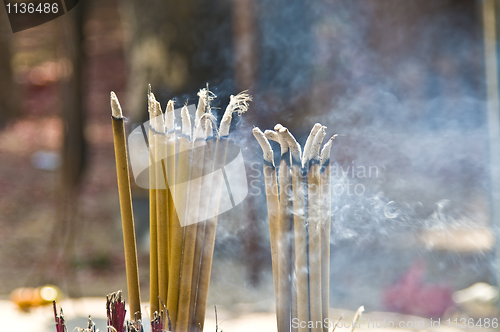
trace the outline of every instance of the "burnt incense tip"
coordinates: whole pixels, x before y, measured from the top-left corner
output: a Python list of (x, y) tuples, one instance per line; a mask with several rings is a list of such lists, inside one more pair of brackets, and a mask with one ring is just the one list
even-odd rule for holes
[(274, 167), (274, 156), (272, 148), (268, 140), (263, 132), (257, 127), (256, 127), (252, 129), (252, 132), (254, 136), (257, 140), (263, 151), (264, 157), (264, 161), (270, 164)]
[(191, 137), (191, 133), (192, 129), (191, 120), (187, 106), (184, 105), (182, 109), (181, 109), (182, 129), (182, 134), (190, 139)]
[(326, 142), (321, 151), (320, 158), (320, 162), (322, 166), (330, 160), (331, 149), (333, 142), (333, 141), (337, 136), (338, 135), (334, 135)]
[(174, 100), (169, 100), (166, 107), (165, 112), (165, 124), (167, 131), (171, 131), (175, 129), (175, 113), (174, 108), (175, 104)]
[(227, 107), (222, 118), (219, 131), (221, 136), (228, 136), (231, 123), (232, 119), (232, 114), (236, 112), (239, 116), (244, 113), (248, 110), (249, 106), (249, 102), (252, 101), (252, 96), (249, 95), (246, 90), (241, 92), (235, 96), (231, 95), (230, 98), (230, 102)]
[(213, 129), (212, 122), (211, 120), (207, 118), (205, 121), (205, 139), (208, 140), (212, 138), (213, 136)]
[(313, 160), (314, 159), (319, 161), (320, 153), (321, 146), (325, 136), (326, 136), (326, 126), (321, 126), (320, 130), (317, 133), (311, 145), (310, 155), (309, 156), (309, 160)]
[(307, 163), (310, 158), (311, 150), (311, 146), (317, 134), (320, 130), (322, 128), (322, 124), (316, 123), (311, 130), (310, 134), (307, 138), (303, 151), (302, 158), (302, 167), (305, 167)]
[(296, 140), (295, 138), (287, 128), (283, 127), (279, 130), (280, 133), (283, 132), (284, 137), (290, 149), (290, 150), (294, 164), (299, 163), (300, 165), (301, 155), (302, 153), (300, 145)]
[(110, 99), (112, 114), (113, 117), (117, 119), (122, 119), (123, 117), (122, 110), (118, 99), (115, 93), (116, 92), (111, 91), (110, 94)]
[(289, 147), (288, 140), (287, 142), (285, 131), (286, 133), (286, 128), (279, 124), (278, 124), (273, 128), (277, 131), (278, 135), (278, 141), (280, 145), (281, 149), (281, 152), (282, 156), (287, 153), (289, 152)]
[(274, 142), (279, 142), (279, 138), (278, 133), (273, 130), (265, 130), (264, 135), (265, 133), (265, 137), (269, 140), (276, 141)]

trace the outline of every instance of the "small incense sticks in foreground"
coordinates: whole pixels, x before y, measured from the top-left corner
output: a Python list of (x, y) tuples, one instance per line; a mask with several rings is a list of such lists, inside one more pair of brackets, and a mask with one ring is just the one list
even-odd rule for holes
[(107, 324), (108, 328), (111, 327), (116, 331), (123, 331), (125, 324), (125, 318), (126, 312), (125, 305), (125, 301), (122, 297), (121, 291), (117, 291), (117, 292), (109, 294), (106, 298)]
[[(274, 126), (276, 131), (265, 130), (265, 136), (257, 127), (252, 130), (264, 153), (264, 167), (271, 245), (277, 314), (278, 332), (288, 332), (289, 330), (327, 332), (323, 319), (328, 318), (329, 266), (331, 205), (330, 168), (330, 151), (332, 140), (325, 144), (320, 156), (321, 146), (326, 133), (326, 128), (317, 123), (311, 131), (303, 150), (289, 131), (281, 125)], [(270, 192), (276, 175), (273, 163), (274, 158), (272, 149), (267, 139), (279, 142), (281, 149), (281, 158), (278, 179), (279, 191)], [(313, 327), (308, 322), (314, 322)], [(276, 228), (276, 235), (272, 234)], [(279, 211), (274, 212), (277, 206)]]
[(61, 308), (59, 316), (57, 312), (56, 301), (53, 301), (53, 305), (54, 315), (56, 326), (56, 332), (67, 332), (67, 329), (65, 323), (63, 312), (62, 308)]
[(126, 270), (128, 295), (129, 296), (131, 317), (141, 318), (139, 283), (136, 243), (134, 225), (131, 193), (126, 140), (123, 114), (118, 100), (114, 92), (111, 92), (112, 123), (116, 164), (120, 206), (124, 244)]

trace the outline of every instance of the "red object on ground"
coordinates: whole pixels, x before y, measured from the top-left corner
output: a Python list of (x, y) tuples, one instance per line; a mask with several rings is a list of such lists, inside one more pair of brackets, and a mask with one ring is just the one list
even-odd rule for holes
[(444, 313), (452, 304), (452, 288), (442, 285), (432, 285), (424, 284), (423, 280), (426, 270), (425, 263), (419, 260), (413, 263), (411, 266), (394, 285), (386, 289), (384, 295), (384, 303), (389, 310), (399, 312), (405, 314), (409, 314), (435, 318), (441, 317)]

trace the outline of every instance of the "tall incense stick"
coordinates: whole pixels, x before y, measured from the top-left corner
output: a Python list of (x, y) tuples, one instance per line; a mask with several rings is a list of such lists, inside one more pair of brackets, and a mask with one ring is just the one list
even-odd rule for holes
[(127, 282), (127, 287), (129, 298), (130, 313), (131, 319), (141, 319), (140, 296), (136, 243), (134, 225), (128, 161), (126, 139), (123, 114), (117, 97), (114, 92), (111, 93), (112, 122), (118, 185), (123, 234)]
[[(240, 115), (248, 110), (249, 102), (253, 99), (244, 91), (235, 96), (230, 96), (230, 102), (227, 107), (221, 121), (219, 132), (219, 138), (217, 139), (214, 156), (214, 162), (212, 183), (210, 189), (210, 194), (213, 199), (211, 205), (212, 210), (218, 212), (223, 180), (222, 176), (215, 176), (218, 170), (224, 167), (226, 159), (229, 132), (233, 114), (236, 113)], [(194, 320), (194, 326), (203, 331), (208, 294), (215, 242), (217, 222), (217, 215), (206, 221), (204, 247), (202, 253), (197, 300), (197, 305)]]
[(279, 332), (289, 331), (291, 324), (292, 295), (291, 290), (291, 241), (290, 241), (292, 221), (291, 211), (292, 207), (291, 202), (291, 185), (290, 162), (290, 156), (289, 149), (284, 130), (281, 125), (276, 125), (274, 129), (278, 132), (278, 137), (281, 149), (281, 156), (279, 174), (279, 182), (280, 186), (279, 199), (280, 213), (278, 237), (278, 253), (279, 257), (278, 272), (278, 311), (277, 316)]
[[(155, 163), (156, 187), (157, 228), (158, 272), (158, 295), (161, 300), (167, 299), (168, 287), (168, 210), (168, 195), (167, 197), (168, 185), (166, 171), (166, 167), (164, 159), (167, 153), (167, 148), (164, 121), (160, 105), (156, 100), (152, 92), (150, 95), (151, 102), (154, 106), (156, 116), (153, 120), (154, 135), (153, 146), (155, 154), (155, 160), (160, 161)], [(157, 297), (156, 301), (160, 301)]]
[(156, 186), (156, 167), (154, 145), (155, 132), (152, 127), (154, 121), (153, 119), (157, 116), (156, 112), (156, 108), (149, 95), (150, 91), (148, 93), (148, 110), (150, 117), (149, 142), (150, 163), (149, 172), (149, 202), (150, 208), (149, 212), (150, 216), (150, 316), (153, 317), (154, 313), (159, 310), (158, 294), (158, 267), (157, 226)]
[(262, 148), (264, 156), (264, 166), (263, 164), (265, 183), (265, 188), (268, 211), (268, 215), (270, 234), (270, 240), (274, 289), (275, 295), (278, 295), (278, 242), (277, 238), (279, 217), (279, 200), (276, 169), (274, 162), (274, 153), (268, 140), (260, 129), (256, 127), (252, 129), (253, 134)]
[[(309, 168), (308, 179), (308, 204), (309, 234), (309, 272), (310, 304), (310, 315), (311, 321), (322, 321), (322, 307), (321, 302), (322, 298), (321, 289), (321, 244), (320, 221), (320, 178), (319, 155), (321, 145), (325, 135), (325, 127), (322, 127), (315, 136), (313, 142), (310, 147), (310, 153), (308, 157)], [(322, 328), (316, 325), (311, 330), (311, 332), (322, 332)]]
[(193, 148), (188, 179), (189, 186), (188, 191), (188, 196), (189, 208), (186, 212), (186, 221), (190, 224), (185, 227), (184, 247), (183, 254), (179, 301), (179, 310), (177, 328), (180, 331), (189, 331), (193, 320), (189, 313), (194, 313), (194, 303), (190, 302), (197, 297), (192, 295), (193, 285), (193, 274), (195, 262), (195, 253), (197, 236), (200, 195), (202, 182), (203, 165), (206, 143), (203, 128), (201, 124), (202, 117), (206, 110), (205, 99), (205, 94), (200, 93), (200, 98), (197, 110), (195, 116), (195, 121), (192, 146)]
[(177, 213), (177, 218), (173, 222), (175, 223), (174, 230), (172, 248), (174, 256), (172, 258), (175, 262), (174, 267), (176, 270), (171, 272), (174, 283), (169, 291), (168, 297), (167, 306), (172, 322), (172, 329), (176, 331), (178, 318), (183, 318), (184, 312), (181, 312), (179, 303), (181, 294), (180, 289), (181, 264), (182, 260), (182, 249), (184, 234), (184, 228), (182, 228), (180, 223), (184, 224), (185, 222), (187, 203), (189, 169), (191, 154), (191, 146), (190, 142), (191, 134), (191, 122), (188, 110), (186, 106), (181, 109), (182, 125), (182, 134), (179, 145), (179, 157), (176, 175), (175, 194), (175, 205)]
[[(297, 318), (301, 321), (309, 321), (309, 298), (308, 275), (307, 240), (306, 213), (306, 180), (301, 167), (301, 147), (290, 132), (286, 130), (286, 136), (292, 155), (292, 176), (293, 198), (293, 209), (295, 257), (295, 269), (297, 293), (297, 316), (292, 318)], [(303, 331), (310, 330), (307, 326), (304, 328), (299, 325), (298, 330)]]
[[(333, 136), (324, 146), (321, 152), (320, 164), (321, 170), (320, 168), (321, 176), (320, 174), (321, 216), (320, 222), (321, 240), (322, 251), (321, 254), (321, 269), (322, 305), (322, 312), (323, 320), (328, 319), (329, 315), (329, 284), (330, 262), (330, 243), (331, 221), (331, 183), (330, 156), (330, 152), (333, 140), (337, 136)], [(323, 327), (323, 332), (328, 332), (328, 328), (326, 324)]]

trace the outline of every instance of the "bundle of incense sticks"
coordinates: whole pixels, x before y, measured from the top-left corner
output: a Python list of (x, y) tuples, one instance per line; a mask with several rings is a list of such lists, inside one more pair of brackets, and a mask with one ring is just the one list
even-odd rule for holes
[[(263, 133), (259, 128), (254, 128), (253, 133), (262, 148), (264, 156), (264, 172), (272, 257), (272, 265), (276, 304), (278, 332), (287, 332), (291, 330), (321, 332), (327, 332), (328, 328), (323, 322), (328, 318), (329, 300), (330, 227), (331, 219), (330, 152), (334, 136), (320, 149), (326, 133), (326, 127), (316, 123), (302, 148), (288, 129), (278, 124), (271, 130), (267, 130)], [(277, 141), (282, 149), (278, 172), (274, 163), (274, 155), (269, 140)], [(291, 324), (292, 320), (302, 324)]]
[[(225, 163), (229, 132), (233, 114), (241, 114), (247, 111), (251, 97), (244, 91), (231, 98), (218, 127), (216, 118), (211, 111), (210, 103), (216, 96), (207, 89), (200, 89), (198, 102), (193, 122), (186, 106), (181, 109), (181, 126), (176, 126), (173, 100), (167, 102), (165, 113), (149, 88), (148, 95), (148, 109), (150, 116), (148, 135), (150, 165), (149, 170), (150, 225), (150, 318), (153, 331), (199, 331), (203, 330), (217, 224), (217, 216), (223, 180), (218, 171)], [(123, 125), (115, 131), (115, 145), (120, 201), (122, 212), (128, 287), (131, 313), (140, 319), (140, 308), (136, 306), (139, 300), (135, 239), (127, 235), (133, 232), (133, 220), (130, 213), (131, 209), (129, 179), (123, 173), (128, 173)], [(113, 124), (123, 122), (122, 112), (115, 93), (111, 93), (111, 102), (113, 113)]]

